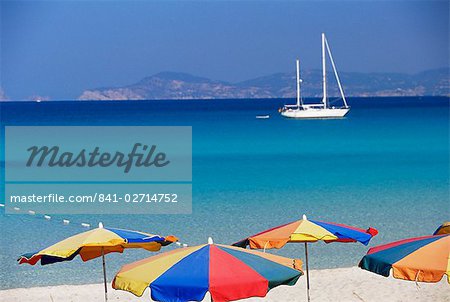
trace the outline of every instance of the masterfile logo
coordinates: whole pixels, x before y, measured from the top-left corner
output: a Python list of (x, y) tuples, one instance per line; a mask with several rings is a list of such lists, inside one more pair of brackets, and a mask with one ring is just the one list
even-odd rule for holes
[(171, 162), (166, 159), (166, 153), (162, 152), (156, 152), (157, 146), (155, 145), (150, 146), (139, 143), (135, 143), (130, 153), (125, 153), (118, 151), (113, 153), (109, 152), (101, 152), (98, 146), (91, 151), (84, 149), (77, 153), (67, 152), (61, 151), (58, 146), (32, 146), (26, 150), (30, 152), (30, 156), (26, 164), (27, 168), (33, 166), (41, 167), (44, 165), (51, 167), (93, 167), (97, 166), (102, 167), (108, 167), (112, 165), (124, 168), (124, 173), (128, 173), (133, 166), (146, 168), (153, 167), (160, 168), (167, 165)]
[(110, 126), (7, 126), (5, 130), (5, 164), (7, 181), (192, 181), (192, 132), (191, 127), (168, 127), (132, 126), (128, 127)]
[(50, 214), (190, 214), (192, 210), (192, 127), (161, 127), (75, 126), (5, 126), (5, 188), (6, 212), (18, 214), (13, 208), (18, 207), (25, 212), (29, 210)]

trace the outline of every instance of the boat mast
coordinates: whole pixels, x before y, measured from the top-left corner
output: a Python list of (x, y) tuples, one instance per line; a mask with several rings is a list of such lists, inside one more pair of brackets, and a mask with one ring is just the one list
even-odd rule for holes
[(300, 72), (299, 61), (297, 58), (296, 63), (296, 68), (297, 74), (296, 72), (297, 86), (297, 107), (299, 108), (301, 104), (300, 93), (300, 83), (301, 81), (300, 76)]
[(326, 39), (325, 38), (325, 43), (332, 65), (336, 80), (337, 81), (341, 96), (343, 100), (346, 109), (348, 107), (343, 90), (335, 65), (331, 52), (330, 48)]
[(324, 105), (324, 108), (327, 108), (327, 94), (326, 75), (326, 66), (325, 47), (325, 35), (326, 34), (322, 33), (322, 62), (323, 80), (323, 99), (322, 101)]

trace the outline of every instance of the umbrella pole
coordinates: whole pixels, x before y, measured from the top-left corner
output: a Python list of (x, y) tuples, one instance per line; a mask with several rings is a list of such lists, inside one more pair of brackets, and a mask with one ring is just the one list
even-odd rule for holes
[(105, 298), (105, 302), (109, 301), (108, 300), (107, 291), (107, 284), (106, 275), (105, 260), (104, 249), (103, 246), (101, 250), (102, 254), (102, 258), (103, 272), (104, 284)]
[(310, 301), (310, 291), (309, 274), (308, 256), (307, 242), (305, 242), (305, 254), (306, 268), (307, 286), (307, 298), (308, 302)]

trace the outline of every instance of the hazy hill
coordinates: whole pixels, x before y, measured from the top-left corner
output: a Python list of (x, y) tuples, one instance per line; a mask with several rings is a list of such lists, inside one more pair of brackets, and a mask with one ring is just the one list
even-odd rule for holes
[(1, 87), (0, 88), (0, 101), (7, 100), (8, 98)]
[[(114, 100), (189, 99), (236, 98), (258, 98), (295, 97), (295, 73), (278, 73), (237, 83), (232, 83), (213, 80), (184, 73), (168, 72), (163, 72), (145, 78), (137, 83), (128, 86), (92, 89), (85, 90), (79, 98), (81, 100)], [(394, 73), (362, 73), (344, 72), (340, 73), (340, 78), (347, 96), (418, 96), (449, 95), (450, 84), (448, 67), (424, 72), (413, 75)], [(306, 97), (316, 97), (322, 94), (321, 70), (310, 70), (302, 73), (302, 95)], [(338, 89), (333, 76), (330, 72), (328, 76), (330, 95), (338, 95)]]

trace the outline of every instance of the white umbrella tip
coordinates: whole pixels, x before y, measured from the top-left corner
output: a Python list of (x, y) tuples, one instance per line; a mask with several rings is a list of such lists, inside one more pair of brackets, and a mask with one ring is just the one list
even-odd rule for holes
[(214, 244), (212, 237), (208, 237), (208, 244)]
[(98, 227), (100, 228), (104, 228), (103, 223), (101, 222), (99, 222)]
[(303, 216), (302, 220), (303, 218), (303, 220), (307, 220), (307, 217), (304, 213)]

